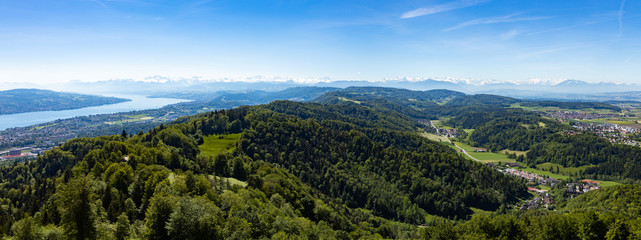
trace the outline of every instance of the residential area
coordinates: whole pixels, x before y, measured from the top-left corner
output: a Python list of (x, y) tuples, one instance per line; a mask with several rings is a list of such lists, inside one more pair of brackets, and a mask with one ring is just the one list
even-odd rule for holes
[(632, 134), (641, 133), (641, 129), (630, 126), (626, 126), (622, 125), (606, 123), (602, 124), (589, 123), (577, 122), (573, 122), (572, 125), (576, 130), (583, 131), (592, 132), (614, 143), (624, 144), (634, 146), (639, 146), (639, 142), (631, 138), (627, 135)]
[(21, 147), (23, 148), (13, 148), (9, 150), (1, 151), (0, 152), (0, 162), (8, 160), (23, 159), (27, 159), (34, 158), (39, 155), (43, 153), (43, 152), (52, 148), (53, 147), (43, 148)]

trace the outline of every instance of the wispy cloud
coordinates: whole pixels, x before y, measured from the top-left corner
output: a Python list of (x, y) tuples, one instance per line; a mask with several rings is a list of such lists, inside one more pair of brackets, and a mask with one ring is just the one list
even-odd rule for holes
[(618, 37), (620, 38), (622, 34), (623, 28), (623, 22), (624, 8), (626, 0), (622, 0), (620, 6), (618, 13), (618, 18), (619, 26)]
[(489, 2), (491, 0), (458, 0), (460, 1), (455, 1), (426, 7), (420, 8), (410, 11), (403, 13), (400, 18), (404, 19), (417, 17), (427, 15), (450, 11), (462, 8), (474, 6), (485, 2)]
[(601, 22), (587, 22), (585, 23), (577, 24), (573, 25), (555, 28), (545, 30), (534, 32), (528, 33), (528, 35), (537, 35), (539, 34), (553, 32), (558, 31), (571, 29), (579, 27), (591, 25), (596, 24)]
[(503, 33), (498, 36), (503, 40), (508, 40), (513, 38), (521, 34), (521, 32), (516, 30), (512, 30), (508, 32)]
[(549, 16), (543, 16), (523, 17), (519, 17), (520, 13), (512, 14), (511, 15), (494, 17), (480, 18), (464, 22), (452, 27), (442, 30), (446, 32), (463, 28), (476, 25), (492, 24), (499, 23), (521, 22), (522, 21), (534, 21), (538, 20), (549, 19)]
[(92, 0), (92, 2), (94, 2), (99, 5), (103, 7), (108, 8), (108, 6), (102, 2), (98, 0)]

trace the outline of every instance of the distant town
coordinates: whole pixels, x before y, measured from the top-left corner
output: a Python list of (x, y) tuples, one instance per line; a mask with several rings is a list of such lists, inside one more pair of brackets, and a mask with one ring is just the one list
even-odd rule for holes
[(592, 132), (608, 140), (613, 143), (624, 144), (634, 146), (639, 146), (639, 142), (633, 139), (628, 136), (630, 134), (641, 133), (641, 129), (633, 127), (607, 123), (603, 124), (599, 124), (578, 122), (573, 122), (572, 125), (575, 129), (582, 131)]
[(44, 151), (52, 149), (54, 147), (37, 148), (27, 147), (23, 147), (21, 148), (13, 148), (9, 150), (1, 151), (0, 152), (0, 162), (10, 160), (23, 159), (27, 160), (35, 158), (39, 155), (43, 153)]

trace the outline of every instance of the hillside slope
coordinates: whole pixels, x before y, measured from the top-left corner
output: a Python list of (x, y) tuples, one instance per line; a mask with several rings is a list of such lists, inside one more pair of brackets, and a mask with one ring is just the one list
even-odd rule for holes
[(100, 96), (79, 94), (73, 93), (57, 92), (48, 90), (30, 89), (12, 89), (14, 90), (0, 91), (0, 114), (9, 114), (38, 111), (50, 111), (74, 109), (95, 106), (131, 101), (126, 99), (111, 97), (104, 97)]
[[(299, 237), (313, 239), (353, 239), (378, 235), (385, 238), (418, 238), (417, 224), (423, 224), (434, 215), (460, 219), (469, 217), (472, 207), (492, 210), (514, 201), (525, 194), (525, 187), (521, 182), (482, 165), (466, 160), (447, 147), (407, 132), (385, 128), (386, 121), (404, 122), (394, 117), (363, 119), (361, 113), (368, 112), (370, 117), (382, 115), (373, 109), (355, 106), (352, 110), (341, 112), (332, 111), (336, 106), (279, 101), (267, 105), (207, 113), (180, 119), (176, 124), (158, 127), (146, 133), (74, 139), (55, 149), (47, 152), (36, 161), (0, 169), (0, 211), (0, 233), (30, 239), (43, 237), (64, 236), (74, 239), (130, 237), (152, 239), (230, 239)], [(229, 134), (241, 134), (237, 143), (232, 145), (208, 136), (224, 136)], [(207, 145), (207, 149), (230, 149), (219, 153), (201, 152)], [(363, 124), (352, 124), (345, 119), (360, 119)], [(222, 148), (211, 145), (226, 144)]]

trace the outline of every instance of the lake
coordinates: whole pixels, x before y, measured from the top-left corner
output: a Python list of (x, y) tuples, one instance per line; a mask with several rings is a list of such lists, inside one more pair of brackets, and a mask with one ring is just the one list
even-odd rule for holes
[(17, 127), (24, 127), (47, 122), (75, 117), (102, 114), (109, 114), (113, 113), (134, 111), (138, 110), (155, 109), (160, 108), (164, 106), (182, 102), (187, 102), (192, 100), (165, 98), (149, 98), (145, 96), (137, 95), (105, 95), (122, 98), (129, 99), (132, 101), (118, 103), (70, 110), (50, 111), (43, 111), (23, 113), (14, 114), (0, 115), (0, 130)]

